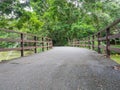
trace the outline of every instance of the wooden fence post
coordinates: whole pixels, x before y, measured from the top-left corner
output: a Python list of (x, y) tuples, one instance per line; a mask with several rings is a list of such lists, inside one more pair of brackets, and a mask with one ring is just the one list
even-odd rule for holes
[(49, 50), (49, 39), (47, 39), (47, 50)]
[(42, 51), (44, 51), (44, 38), (42, 36)]
[(36, 40), (37, 42), (37, 38), (38, 37), (34, 36), (34, 42), (35, 40), (34, 44), (34, 48), (35, 46), (34, 52), (37, 53), (37, 44)]
[(53, 46), (53, 42), (51, 38), (51, 50)]
[(80, 46), (79, 41), (79, 40), (77, 40), (77, 47), (80, 47), (79, 44)]
[(77, 40), (75, 38), (75, 47), (77, 47)]
[(88, 37), (88, 46), (90, 50), (90, 37)]
[(99, 37), (100, 39), (100, 33), (98, 33), (98, 53), (101, 53), (100, 42)]
[(110, 58), (110, 49), (109, 51), (110, 43), (109, 37), (110, 33), (110, 28), (107, 28), (106, 31), (106, 53), (108, 58)]
[(84, 47), (86, 47), (86, 42), (84, 37)]
[(86, 37), (86, 48), (88, 48), (88, 42)]
[(84, 43), (83, 38), (81, 42), (82, 48), (84, 45), (83, 46)]
[(81, 47), (80, 40), (79, 38), (79, 47)]
[(92, 48), (94, 51), (94, 38), (95, 38), (93, 34), (92, 39)]
[(84, 47), (84, 39), (82, 39), (82, 47)]
[(22, 32), (21, 35), (21, 46), (20, 44), (21, 48), (21, 57), (25, 56), (24, 55), (24, 36)]
[(75, 40), (73, 40), (73, 47), (75, 47)]

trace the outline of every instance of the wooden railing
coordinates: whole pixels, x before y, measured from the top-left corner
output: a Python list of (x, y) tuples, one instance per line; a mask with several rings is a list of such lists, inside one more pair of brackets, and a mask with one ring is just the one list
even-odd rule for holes
[[(51, 48), (52, 48), (52, 39), (47, 37), (40, 37), (36, 35), (24, 33), (11, 30), (5, 29), (0, 29), (0, 52), (9, 51), (19, 51), (21, 52), (21, 56), (24, 56), (24, 51), (27, 50), (32, 50), (30, 49), (34, 50), (34, 53), (37, 53), (37, 49), (41, 49), (43, 51), (46, 49), (47, 50)], [(7, 46), (2, 45), (3, 42), (8, 44), (10, 43), (18, 43), (17, 47), (9, 47), (9, 45)], [(14, 44), (10, 44), (12, 45)]]
[[(78, 39), (70, 41), (69, 43), (71, 46), (82, 47), (86, 47), (90, 49), (96, 50), (99, 52), (97, 53), (102, 53), (102, 51), (104, 51), (106, 56), (109, 57), (110, 57), (110, 53), (113, 52), (120, 53), (120, 19), (119, 19), (115, 21), (109, 25), (104, 29), (98, 32), (93, 35), (82, 39)], [(117, 43), (115, 43), (116, 41), (117, 39)], [(117, 46), (119, 47), (116, 47)]]

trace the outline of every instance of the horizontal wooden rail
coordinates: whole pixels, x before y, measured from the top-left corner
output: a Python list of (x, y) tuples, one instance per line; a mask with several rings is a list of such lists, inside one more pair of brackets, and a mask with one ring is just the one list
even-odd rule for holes
[[(11, 42), (22, 42), (22, 40), (18, 39), (14, 39), (4, 38), (0, 38), (0, 41)], [(43, 43), (42, 41), (29, 40), (24, 40), (24, 42), (32, 42)]]
[(109, 39), (120, 38), (120, 33), (113, 35), (111, 35), (108, 37)]
[[(47, 37), (41, 37), (36, 35), (30, 34), (25, 33), (11, 30), (5, 29), (0, 29), (0, 35), (1, 33), (0, 40), (0, 46), (1, 44), (0, 48), (0, 52), (9, 51), (16, 51), (16, 50), (21, 52), (21, 56), (25, 56), (24, 55), (25, 50), (28, 50), (33, 49), (35, 53), (37, 53), (37, 49), (40, 48), (41, 48), (43, 52), (45, 49), (47, 50), (53, 47), (52, 44), (53, 46), (52, 41), (52, 39)], [(18, 46), (14, 48), (4, 47), (3, 48), (2, 43), (7, 43), (5, 44), (9, 43), (13, 43), (11, 44), (14, 45), (14, 43), (18, 43)], [(15, 37), (9, 36), (10, 33), (10, 35), (14, 33), (15, 34), (17, 35)], [(4, 36), (5, 35), (8, 35), (8, 36), (4, 38)], [(30, 37), (30, 39), (29, 39), (25, 37)], [(3, 35), (2, 34), (2, 33), (5, 34)]]
[(114, 48), (110, 47), (109, 50), (110, 50), (120, 53), (120, 48)]
[[(115, 28), (117, 25), (120, 30), (120, 19), (118, 19), (116, 20), (114, 22), (107, 26), (102, 30), (101, 30), (93, 35), (85, 38), (72, 40), (68, 43), (72, 46), (86, 47), (90, 49), (94, 49), (93, 50), (97, 49), (98, 53), (102, 53), (101, 50), (104, 49), (106, 53), (106, 56), (109, 57), (110, 57), (111, 50), (112, 51), (113, 51), (117, 53), (120, 53), (120, 48), (114, 47), (114, 48), (110, 46), (112, 45), (111, 42), (116, 40), (113, 39), (119, 39), (119, 44), (116, 45), (120, 45), (120, 31), (119, 31), (115, 34), (110, 32), (115, 30), (114, 26)], [(94, 44), (97, 43), (97, 46)], [(79, 43), (77, 42), (78, 40), (79, 42)], [(103, 43), (104, 45), (101, 44)], [(115, 46), (114, 44), (113, 46)]]

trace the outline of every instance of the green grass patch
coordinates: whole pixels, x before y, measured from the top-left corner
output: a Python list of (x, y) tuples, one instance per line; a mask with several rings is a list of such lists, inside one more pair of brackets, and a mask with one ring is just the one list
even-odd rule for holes
[[(19, 51), (8, 51), (4, 52), (0, 52), (0, 62), (5, 60), (9, 60), (21, 57), (21, 52)], [(24, 56), (28, 56), (34, 54), (34, 51), (32, 50), (27, 50), (29, 51), (24, 51)], [(38, 50), (37, 48), (37, 52), (41, 52), (42, 51), (40, 47)]]
[(118, 63), (119, 65), (120, 63), (120, 55), (116, 54), (115, 55), (111, 55), (111, 59)]
[[(21, 55), (20, 51), (9, 51), (5, 52), (0, 52), (0, 62), (5, 60), (9, 60), (21, 57)], [(24, 55), (27, 56), (34, 53), (33, 51), (26, 51), (25, 50)]]
[(5, 52), (0, 52), (0, 62), (4, 60), (8, 60), (20, 57), (20, 52), (16, 51), (9, 51)]

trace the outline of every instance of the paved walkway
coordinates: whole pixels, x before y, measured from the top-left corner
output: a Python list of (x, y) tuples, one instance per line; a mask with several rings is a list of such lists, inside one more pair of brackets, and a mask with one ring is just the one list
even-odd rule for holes
[(46, 52), (30, 56), (29, 57), (25, 57), (15, 60), (4, 63), (0, 63), (0, 90), (120, 90), (120, 71), (115, 70), (111, 67), (118, 64), (108, 59), (106, 59), (102, 56), (93, 51), (87, 49), (71, 47), (56, 47)]

